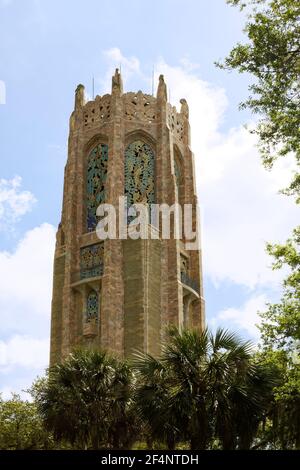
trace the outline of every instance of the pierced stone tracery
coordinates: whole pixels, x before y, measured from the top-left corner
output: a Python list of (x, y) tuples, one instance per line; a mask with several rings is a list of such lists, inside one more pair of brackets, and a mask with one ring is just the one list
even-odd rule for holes
[(150, 95), (146, 95), (139, 91), (140, 92), (134, 93), (130, 92), (125, 94), (123, 97), (124, 101), (125, 115), (126, 120), (138, 120), (145, 121), (149, 123), (153, 123), (156, 118), (156, 101), (154, 97)]
[(169, 126), (173, 133), (173, 135), (179, 142), (183, 142), (184, 127), (183, 122), (183, 116), (179, 113), (177, 113), (176, 107), (172, 107), (169, 103), (168, 106), (168, 122)]

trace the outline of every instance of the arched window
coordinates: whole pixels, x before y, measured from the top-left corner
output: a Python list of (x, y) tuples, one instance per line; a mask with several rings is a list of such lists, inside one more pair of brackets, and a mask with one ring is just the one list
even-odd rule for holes
[(128, 145), (125, 152), (125, 194), (127, 197), (127, 201), (128, 207), (133, 204), (138, 203), (151, 204), (155, 202), (155, 156), (153, 151), (149, 145), (140, 140), (136, 140)]
[(93, 291), (90, 291), (87, 297), (86, 316), (86, 321), (88, 322), (94, 320), (98, 320), (98, 309), (99, 307), (98, 296), (97, 292)]
[(89, 153), (87, 161), (87, 192), (86, 209), (87, 231), (94, 231), (97, 224), (96, 212), (98, 205), (105, 202), (105, 184), (107, 176), (108, 148), (107, 144), (99, 144)]

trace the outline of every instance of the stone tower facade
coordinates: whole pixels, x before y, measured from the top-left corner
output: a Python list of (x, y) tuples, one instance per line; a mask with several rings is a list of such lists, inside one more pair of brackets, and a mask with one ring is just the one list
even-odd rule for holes
[(180, 113), (167, 102), (167, 93), (164, 78), (160, 76), (156, 97), (138, 92), (123, 93), (121, 74), (117, 69), (112, 79), (112, 93), (96, 97), (93, 101), (85, 102), (84, 87), (80, 84), (75, 91), (75, 108), (71, 115), (61, 221), (58, 228), (54, 264), (51, 330), (50, 366), (61, 361), (75, 348), (103, 348), (122, 357), (128, 357), (137, 350), (156, 355), (160, 353), (161, 342), (168, 324), (200, 329), (204, 328), (204, 309), (200, 246), (192, 250), (187, 250), (184, 237), (180, 239), (174, 238), (174, 225), (171, 229), (170, 239), (162, 239), (159, 227), (148, 226), (149, 233), (155, 232), (154, 237), (143, 239), (115, 239), (99, 240), (96, 231), (97, 219), (96, 210), (98, 205), (103, 202), (111, 204), (119, 211), (119, 197), (125, 195), (130, 203), (138, 202), (174, 204), (191, 204), (193, 209), (192, 224), (195, 231), (198, 223), (196, 211), (197, 203), (192, 152), (190, 148), (190, 133), (188, 105), (182, 98)]

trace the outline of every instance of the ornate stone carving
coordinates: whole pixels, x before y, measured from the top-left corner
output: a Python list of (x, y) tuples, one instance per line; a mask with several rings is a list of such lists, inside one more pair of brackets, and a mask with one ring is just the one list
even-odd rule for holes
[(180, 112), (188, 121), (189, 117), (189, 109), (186, 99), (182, 98), (180, 101), (181, 105), (181, 109)]
[(172, 107), (169, 103), (168, 106), (168, 124), (173, 133), (174, 137), (180, 142), (183, 142), (184, 127), (183, 122), (183, 115), (177, 113), (176, 107)]
[(85, 89), (83, 85), (81, 84), (79, 84), (76, 89), (75, 92), (75, 110), (76, 110), (83, 107), (85, 103)]
[(157, 92), (157, 98), (160, 100), (167, 101), (167, 89), (166, 84), (164, 80), (164, 75), (161, 74), (159, 77), (159, 82)]
[(110, 117), (111, 109), (111, 96), (107, 94), (102, 97), (97, 95), (94, 101), (90, 101), (84, 106), (83, 111), (84, 127), (93, 127), (94, 125), (98, 125), (103, 123), (109, 121)]
[(125, 117), (128, 120), (136, 120), (145, 121), (148, 123), (152, 123), (156, 118), (156, 101), (154, 97), (150, 95), (144, 94), (140, 91), (137, 93), (126, 93), (123, 97), (124, 101)]
[(116, 68), (115, 73), (112, 77), (112, 92), (119, 92), (121, 95), (123, 92), (123, 85), (121, 75), (118, 68)]

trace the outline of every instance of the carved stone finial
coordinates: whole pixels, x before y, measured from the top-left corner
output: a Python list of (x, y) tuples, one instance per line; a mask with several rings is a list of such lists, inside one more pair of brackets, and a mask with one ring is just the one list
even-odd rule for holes
[(85, 104), (85, 89), (83, 85), (81, 84), (79, 84), (76, 89), (75, 92), (75, 110), (84, 106)]
[(181, 100), (180, 98), (181, 108), (180, 113), (187, 119), (189, 119), (189, 107), (187, 103), (186, 99), (182, 98)]
[(112, 77), (112, 93), (116, 92), (120, 92), (118, 93), (121, 94), (123, 93), (123, 86), (121, 74), (118, 68), (116, 68), (115, 73)]
[(161, 74), (159, 77), (159, 82), (157, 92), (157, 97), (158, 99), (162, 99), (166, 101), (167, 101), (167, 88), (164, 80), (164, 76)]

